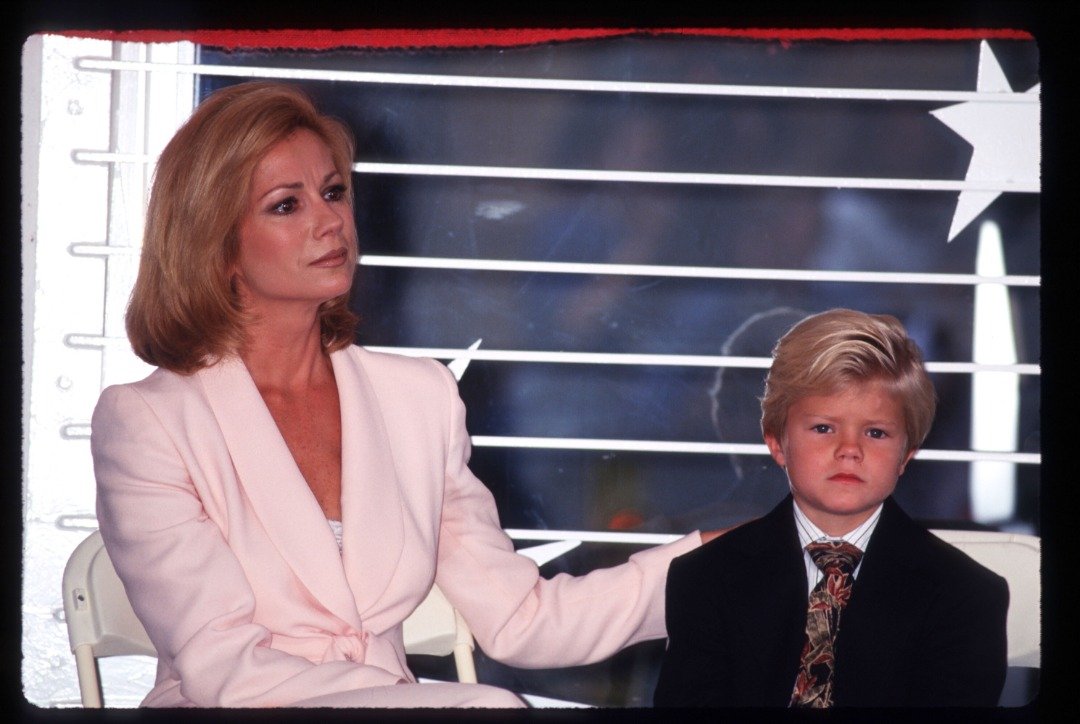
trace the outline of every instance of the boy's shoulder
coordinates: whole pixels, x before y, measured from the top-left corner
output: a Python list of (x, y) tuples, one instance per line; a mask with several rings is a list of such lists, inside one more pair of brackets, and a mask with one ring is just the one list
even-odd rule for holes
[(672, 574), (692, 576), (715, 573), (719, 569), (725, 570), (740, 569), (743, 565), (760, 566), (763, 560), (796, 553), (798, 549), (790, 498), (787, 498), (766, 515), (743, 523), (727, 531), (710, 542), (675, 559), (672, 565)]
[(718, 610), (741, 611), (747, 615), (769, 600), (796, 600), (805, 595), (805, 575), (790, 501), (788, 497), (784, 502), (762, 517), (744, 523), (705, 544), (674, 559), (669, 568), (666, 585), (667, 620), (670, 634), (672, 627), (678, 629), (688, 621), (712, 621), (711, 626), (719, 624)]
[(868, 547), (864, 561), (868, 563), (877, 558), (879, 562), (872, 565), (878, 566), (887, 561), (896, 574), (916, 577), (930, 587), (935, 584), (954, 590), (986, 590), (990, 588), (1008, 589), (1004, 579), (908, 516), (896, 502), (890, 498), (885, 501), (885, 509)]
[[(867, 551), (867, 561), (876, 558), (896, 570), (945, 582), (952, 581), (951, 585), (1004, 584), (1004, 580), (960, 550), (910, 518), (891, 497), (884, 501), (885, 507)], [(699, 576), (741, 576), (747, 569), (769, 566), (793, 557), (801, 559), (790, 498), (787, 498), (766, 515), (737, 526), (706, 544), (673, 560), (669, 578), (693, 579)]]

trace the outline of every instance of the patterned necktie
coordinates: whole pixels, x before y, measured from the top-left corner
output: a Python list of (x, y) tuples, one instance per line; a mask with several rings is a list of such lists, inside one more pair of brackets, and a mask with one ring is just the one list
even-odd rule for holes
[(850, 598), (852, 587), (852, 574), (863, 554), (860, 550), (845, 541), (811, 543), (805, 548), (824, 575), (810, 594), (806, 627), (806, 637), (790, 706), (824, 708), (832, 706), (832, 678), (835, 665), (834, 644), (838, 631), (841, 611)]

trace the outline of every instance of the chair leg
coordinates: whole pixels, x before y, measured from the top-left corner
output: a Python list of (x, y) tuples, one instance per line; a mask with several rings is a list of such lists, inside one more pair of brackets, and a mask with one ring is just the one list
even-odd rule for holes
[(462, 683), (477, 683), (477, 678), (474, 661), (471, 648), (465, 645), (457, 644), (454, 650), (454, 657), (459, 681)]
[(103, 702), (99, 676), (96, 662), (91, 646), (87, 644), (83, 644), (76, 647), (74, 652), (82, 702), (85, 708), (103, 708)]
[(456, 628), (456, 640), (454, 646), (454, 655), (459, 681), (463, 683), (478, 683), (473, 655), (474, 643), (472, 634), (460, 612), (455, 609), (454, 612)]

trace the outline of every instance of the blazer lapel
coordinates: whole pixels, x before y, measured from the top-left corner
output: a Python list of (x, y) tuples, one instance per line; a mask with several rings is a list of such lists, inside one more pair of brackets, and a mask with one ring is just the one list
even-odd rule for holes
[(359, 629), (360, 623), (355, 602), (344, 577), (336, 542), (321, 509), (310, 490), (242, 360), (237, 357), (230, 357), (198, 373), (228, 448), (240, 482), (264, 528), (281, 556), (318, 602), (340, 618)]
[(805, 567), (794, 522), (793, 503), (790, 495), (761, 521), (768, 526), (762, 528), (760, 542), (762, 559), (769, 563), (759, 566), (762, 587), (773, 592), (769, 600), (762, 602), (762, 616), (759, 637), (769, 645), (756, 644), (750, 647), (750, 655), (756, 658), (757, 670), (770, 673), (765, 677), (766, 699), (778, 706), (787, 704), (794, 684), (805, 632), (807, 605), (807, 583)]
[(342, 504), (345, 572), (361, 615), (365, 615), (388, 587), (398, 567), (404, 540), (402, 502), (392, 446), (381, 410), (380, 401), (362, 364), (351, 347), (331, 355), (339, 393), (342, 416)]
[(865, 626), (869, 630), (893, 630), (905, 617), (905, 612), (915, 610), (914, 602), (924, 595), (918, 585), (919, 561), (906, 558), (910, 548), (910, 528), (914, 525), (891, 499), (886, 499), (881, 517), (867, 547), (861, 568), (853, 586), (851, 600), (843, 615), (842, 631), (848, 627), (859, 629)]
[[(890, 701), (905, 695), (905, 679), (900, 673), (911, 663), (903, 652), (910, 650), (916, 637), (915, 626), (921, 611), (925, 611), (928, 592), (920, 585), (924, 577), (920, 561), (911, 558), (914, 524), (890, 497), (885, 502), (881, 517), (867, 547), (859, 573), (853, 585), (851, 600), (842, 615), (838, 645), (836, 691), (837, 700), (847, 704), (859, 705), (868, 702)], [(881, 656), (882, 651), (890, 651), (890, 656)]]

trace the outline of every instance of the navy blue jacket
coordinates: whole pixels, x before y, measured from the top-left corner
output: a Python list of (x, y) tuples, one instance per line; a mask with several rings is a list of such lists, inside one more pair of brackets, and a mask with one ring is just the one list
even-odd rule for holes
[[(1006, 581), (913, 522), (890, 497), (886, 502), (853, 586), (851, 601), (842, 613), (837, 643), (833, 698), (836, 706), (995, 706), (999, 699), (1006, 672), (1006, 616), (1009, 596)], [(790, 495), (767, 515), (744, 525), (673, 561), (668, 574), (666, 612), (669, 640), (654, 698), (655, 706), (788, 706), (799, 663), (806, 617), (808, 583), (793, 515)]]

